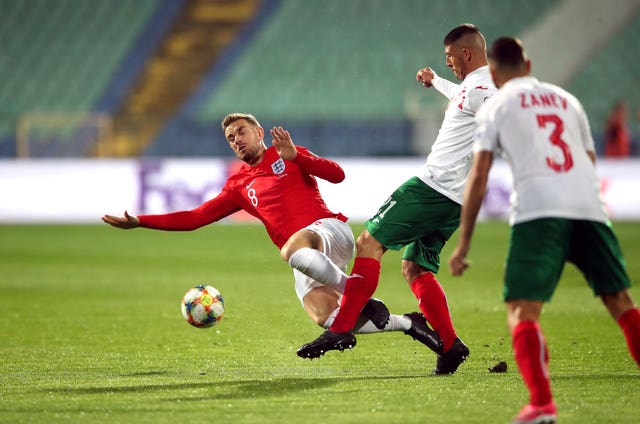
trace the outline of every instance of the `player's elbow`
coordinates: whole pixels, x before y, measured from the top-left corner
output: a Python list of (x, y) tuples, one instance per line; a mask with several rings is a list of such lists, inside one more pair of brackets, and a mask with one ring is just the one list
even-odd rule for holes
[(341, 168), (339, 168), (329, 181), (330, 182), (335, 184), (340, 183), (344, 181), (346, 176), (344, 170)]

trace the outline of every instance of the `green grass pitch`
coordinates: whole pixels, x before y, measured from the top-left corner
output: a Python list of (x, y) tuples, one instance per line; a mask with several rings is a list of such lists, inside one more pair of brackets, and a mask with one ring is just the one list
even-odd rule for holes
[[(360, 335), (356, 349), (342, 353), (332, 351), (319, 360), (302, 360), (295, 355), (296, 348), (322, 333), (307, 317), (294, 294), (292, 274), (260, 226), (218, 224), (186, 234), (137, 229), (126, 232), (103, 225), (0, 226), (0, 422), (172, 423), (183, 422), (251, 423), (505, 423), (527, 402), (527, 394), (514, 365), (501, 296), (501, 277), (508, 230), (504, 222), (479, 223), (470, 257), (474, 264), (464, 277), (452, 278), (445, 266), (440, 273), (458, 332), (471, 348), (471, 356), (455, 376), (430, 377), (436, 356), (403, 333)], [(640, 423), (640, 372), (628, 354), (622, 333), (573, 267), (567, 266), (553, 301), (544, 310), (542, 322), (550, 348), (552, 381), (561, 423)], [(180, 317), (180, 299), (191, 285), (208, 283), (220, 289), (226, 302), (226, 314), (218, 326), (204, 330), (191, 327)], [(376, 295), (385, 300), (393, 313), (405, 313), (416, 309), (416, 301), (400, 274), (398, 252), (389, 252), (384, 258), (381, 282)], [(615, 226), (627, 259), (630, 274), (636, 285), (640, 280), (640, 223), (619, 223)], [(507, 374), (489, 373), (487, 369), (503, 359), (509, 364)], [(445, 263), (457, 234), (442, 254)], [(640, 289), (634, 286), (631, 293), (640, 302)], [(354, 224), (356, 234), (363, 227)]]

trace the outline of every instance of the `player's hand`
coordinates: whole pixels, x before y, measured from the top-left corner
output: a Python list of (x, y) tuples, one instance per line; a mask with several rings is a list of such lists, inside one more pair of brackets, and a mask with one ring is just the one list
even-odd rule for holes
[(281, 127), (275, 127), (270, 130), (270, 133), (273, 138), (272, 144), (275, 148), (279, 156), (283, 159), (291, 161), (294, 160), (297, 155), (297, 151), (290, 135), (289, 132)]
[(110, 215), (105, 215), (101, 218), (103, 222), (118, 228), (127, 229), (135, 228), (139, 226), (140, 222), (138, 218), (133, 215), (129, 215), (125, 209), (123, 217), (114, 216)]
[(452, 254), (449, 259), (449, 266), (451, 273), (455, 276), (459, 276), (463, 274), (466, 269), (470, 267), (470, 263), (466, 260), (466, 256), (469, 248), (461, 244), (459, 244), (454, 250)]
[(421, 69), (417, 72), (416, 79), (417, 81), (427, 88), (432, 87), (432, 80), (434, 79), (435, 75), (434, 71), (429, 67), (426, 67)]

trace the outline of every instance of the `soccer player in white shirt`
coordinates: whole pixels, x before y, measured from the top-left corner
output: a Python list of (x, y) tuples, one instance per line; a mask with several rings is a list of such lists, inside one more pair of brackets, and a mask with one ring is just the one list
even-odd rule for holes
[(403, 254), (402, 272), (416, 298), (424, 316), (442, 340), (442, 349), (437, 351), (438, 357), (433, 374), (453, 374), (470, 353), (468, 347), (458, 338), (451, 319), (444, 290), (433, 274), (439, 271), (441, 249), (458, 226), (462, 193), (472, 159), (474, 119), (477, 110), (496, 90), (488, 71), (485, 39), (475, 25), (462, 24), (450, 31), (444, 39), (446, 64), (462, 83), (458, 85), (438, 77), (429, 67), (417, 71), (416, 79), (426, 87), (434, 87), (450, 100), (441, 128), (425, 164), (417, 175), (400, 186), (365, 225), (366, 229), (359, 237), (356, 244), (357, 255), (341, 301), (341, 307), (331, 326), (317, 339), (301, 347), (297, 353), (304, 358), (315, 358), (330, 350), (341, 350), (354, 346), (356, 341), (352, 333), (356, 319), (368, 299), (376, 290), (379, 278), (381, 258), (386, 250), (406, 248)]
[(501, 153), (509, 163), (514, 177), (511, 218), (511, 237), (504, 278), (504, 295), (516, 362), (530, 394), (530, 401), (511, 423), (555, 423), (557, 413), (551, 392), (548, 369), (548, 348), (538, 322), (544, 301), (549, 301), (558, 283), (565, 261), (571, 261), (581, 270), (592, 289), (621, 327), (633, 358), (640, 366), (640, 311), (631, 298), (628, 290), (630, 283), (622, 253), (606, 212), (599, 190), (600, 186), (595, 169), (594, 143), (583, 107), (575, 97), (557, 86), (539, 81), (530, 74), (530, 63), (519, 40), (504, 36), (493, 43), (489, 52), (489, 63), (493, 80), (501, 90), (478, 111), (474, 160), (465, 194), (461, 215), (460, 240), (449, 261), (452, 273), (460, 276), (468, 266), (466, 259), (476, 218), (485, 194), (487, 181), (494, 154)]

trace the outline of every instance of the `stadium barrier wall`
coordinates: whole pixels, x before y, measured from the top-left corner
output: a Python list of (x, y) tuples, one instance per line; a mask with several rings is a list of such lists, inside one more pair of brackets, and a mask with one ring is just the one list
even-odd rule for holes
[[(193, 208), (217, 194), (221, 189), (229, 174), (240, 162), (223, 159), (210, 158), (206, 159), (81, 160), (0, 160), (0, 223), (98, 223), (103, 213), (122, 214), (125, 209), (134, 214), (149, 213), (162, 213)], [(320, 188), (331, 210), (343, 212), (354, 221), (364, 221), (370, 217), (398, 185), (415, 174), (423, 163), (424, 159), (335, 158), (343, 167), (347, 176), (343, 183), (335, 185), (319, 180)], [(640, 220), (640, 160), (633, 159), (613, 161), (601, 159), (597, 166), (601, 181), (601, 191), (613, 220)], [(506, 163), (498, 159), (492, 169), (488, 191), (481, 213), (482, 218), (506, 219), (508, 215), (511, 177)], [(229, 218), (229, 222), (251, 219), (247, 214), (237, 214)]]

